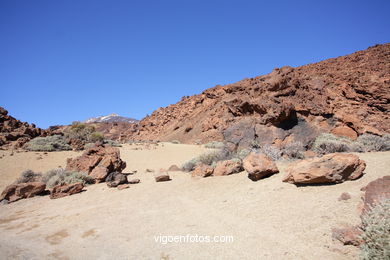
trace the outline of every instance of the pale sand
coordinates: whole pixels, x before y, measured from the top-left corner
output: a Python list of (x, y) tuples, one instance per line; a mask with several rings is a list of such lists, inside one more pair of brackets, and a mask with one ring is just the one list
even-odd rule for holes
[[(132, 146), (121, 147), (121, 154), (128, 166), (125, 171), (138, 170), (134, 177), (141, 179), (141, 183), (124, 190), (110, 189), (104, 184), (88, 186), (85, 192), (56, 200), (50, 200), (48, 196), (31, 198), (6, 205), (0, 205), (0, 259), (274, 259), (356, 259), (359, 250), (352, 246), (342, 246), (331, 238), (331, 228), (359, 222), (358, 209), (361, 193), (360, 188), (376, 178), (390, 174), (390, 152), (359, 154), (367, 163), (366, 175), (358, 180), (330, 186), (298, 187), (282, 182), (284, 164), (278, 164), (282, 172), (269, 178), (254, 182), (250, 181), (244, 172), (232, 176), (198, 179), (181, 172), (171, 172), (172, 182), (154, 183), (153, 173), (144, 172), (146, 168), (155, 169), (166, 168), (173, 164), (179, 165), (206, 150), (198, 146), (166, 144), (155, 150), (132, 150)], [(21, 170), (28, 168), (44, 171), (60, 165), (65, 166), (65, 158), (78, 153), (69, 152), (65, 153), (50, 153), (37, 161), (35, 153), (20, 153), (0, 159), (0, 183), (2, 187), (15, 179)], [(153, 236), (164, 235), (230, 235), (234, 237), (234, 243), (156, 243)], [(352, 199), (345, 201), (337, 201), (342, 192), (350, 192)]]

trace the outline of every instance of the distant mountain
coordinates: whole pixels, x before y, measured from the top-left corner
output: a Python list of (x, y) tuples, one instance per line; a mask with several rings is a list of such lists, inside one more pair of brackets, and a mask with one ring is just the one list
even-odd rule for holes
[(88, 119), (85, 121), (83, 122), (88, 123), (109, 123), (118, 122), (137, 123), (138, 121), (138, 120), (131, 118), (120, 116), (117, 114), (114, 113), (106, 116), (104, 116), (96, 117)]

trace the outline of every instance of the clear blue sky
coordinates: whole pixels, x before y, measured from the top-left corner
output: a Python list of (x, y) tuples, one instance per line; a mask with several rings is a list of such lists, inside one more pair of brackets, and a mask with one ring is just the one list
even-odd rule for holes
[(351, 53), (378, 43), (390, 42), (390, 0), (310, 1), (254, 1), (236, 0), (181, 1), (163, 0), (159, 1), (79, 0), (0, 0), (0, 106), (4, 106), (15, 117), (45, 128), (50, 125), (70, 123), (75, 120), (84, 120), (93, 116), (115, 113), (139, 119), (159, 108), (179, 101), (182, 96), (196, 94), (210, 87), (231, 83), (246, 78), (269, 73), (273, 68), (285, 65), (297, 66)]

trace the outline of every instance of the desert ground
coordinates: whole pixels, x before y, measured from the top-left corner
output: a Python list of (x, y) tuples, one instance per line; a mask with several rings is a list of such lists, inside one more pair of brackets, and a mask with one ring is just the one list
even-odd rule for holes
[[(224, 177), (194, 178), (183, 172), (169, 172), (173, 181), (157, 183), (148, 169), (168, 168), (172, 164), (180, 165), (190, 159), (207, 151), (203, 146), (165, 143), (161, 143), (156, 147), (137, 149), (143, 146), (125, 145), (120, 148), (122, 159), (128, 163), (124, 172), (137, 171), (133, 176), (142, 180), (139, 184), (131, 185), (129, 189), (121, 190), (110, 188), (104, 183), (87, 186), (84, 192), (52, 201), (48, 196), (39, 196), (0, 206), (0, 259), (357, 259), (358, 249), (352, 246), (343, 246), (331, 238), (331, 228), (359, 222), (359, 205), (361, 201), (361, 188), (371, 181), (390, 173), (390, 152), (358, 154), (360, 158), (366, 161), (367, 165), (364, 177), (354, 181), (347, 181), (342, 184), (300, 187), (281, 182), (287, 162), (278, 163), (280, 173), (256, 182), (249, 180), (245, 172)], [(49, 153), (23, 152), (0, 151), (0, 189), (13, 182), (23, 170), (30, 169), (43, 172), (60, 166), (65, 167), (67, 158), (78, 156), (79, 152), (53, 152)], [(153, 236), (166, 235), (188, 235), (226, 235), (235, 237), (233, 243), (157, 243)], [(343, 192), (348, 192), (352, 198), (345, 201), (337, 200)]]

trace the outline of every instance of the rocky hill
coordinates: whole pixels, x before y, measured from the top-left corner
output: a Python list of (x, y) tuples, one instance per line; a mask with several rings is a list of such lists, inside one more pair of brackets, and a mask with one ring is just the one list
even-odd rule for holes
[(364, 133), (381, 134), (390, 132), (390, 43), (382, 45), (377, 45), (350, 55), (330, 59), (316, 63), (294, 68), (288, 66), (274, 69), (270, 74), (242, 80), (236, 83), (211, 88), (198, 95), (183, 97), (180, 102), (158, 110), (141, 121), (127, 138), (141, 139), (177, 140), (187, 143), (199, 141), (203, 143), (214, 140), (224, 140), (238, 147), (247, 146), (255, 140), (259, 143), (281, 145), (293, 141), (299, 141), (306, 144), (321, 132), (328, 132), (353, 138)]
[(115, 123), (122, 122), (131, 123), (135, 123), (139, 121), (137, 120), (132, 118), (120, 116), (117, 114), (114, 113), (106, 116), (102, 116), (91, 118), (83, 122), (86, 123)]
[(22, 147), (24, 143), (28, 142), (29, 140), (42, 134), (42, 129), (38, 128), (33, 124), (25, 123), (27, 122), (22, 122), (9, 115), (7, 110), (0, 106), (0, 147), (9, 147), (18, 148)]

